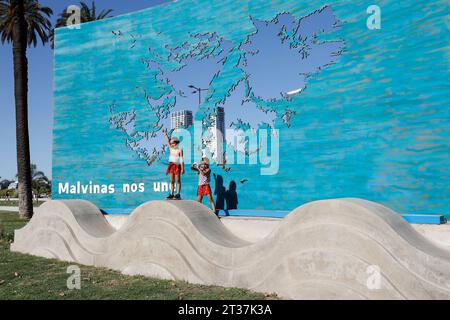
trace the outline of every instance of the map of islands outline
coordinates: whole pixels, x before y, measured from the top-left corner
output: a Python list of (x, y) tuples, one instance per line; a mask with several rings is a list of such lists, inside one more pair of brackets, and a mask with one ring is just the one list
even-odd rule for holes
[[(190, 34), (189, 39), (175, 47), (165, 46), (167, 54), (163, 56), (148, 48), (151, 58), (141, 57), (141, 64), (153, 74), (149, 76), (154, 82), (153, 87), (138, 87), (147, 106), (148, 119), (154, 119), (143, 128), (137, 125), (138, 115), (135, 109), (122, 112), (116, 112), (116, 103), (112, 102), (109, 107), (111, 128), (121, 131), (124, 135), (127, 148), (150, 166), (167, 152), (167, 146), (161, 132), (164, 128), (170, 130), (170, 114), (177, 111), (186, 110), (191, 111), (195, 120), (200, 120), (206, 133), (213, 126), (217, 107), (223, 108), (225, 115), (225, 128), (234, 130), (235, 136), (245, 139), (246, 131), (262, 128), (275, 129), (277, 119), (288, 129), (291, 125), (291, 119), (301, 112), (301, 93), (305, 91), (308, 78), (330, 65), (336, 63), (343, 52), (345, 42), (340, 40), (319, 41), (320, 34), (329, 34), (341, 27), (342, 23), (337, 19), (330, 6), (326, 6), (298, 19), (288, 11), (279, 13), (271, 20), (258, 20), (248, 16), (255, 29), (243, 42), (235, 44), (213, 31), (201, 34)], [(185, 102), (191, 93), (192, 82), (204, 84), (204, 97), (198, 104)], [(248, 154), (255, 152), (258, 147), (240, 143), (238, 148), (225, 136), (225, 149)], [(203, 137), (202, 146), (212, 159), (217, 159), (217, 150), (212, 141), (213, 135), (208, 133)], [(120, 30), (112, 32), (116, 37), (128, 37), (131, 50), (135, 49), (138, 38), (132, 34), (125, 34)]]

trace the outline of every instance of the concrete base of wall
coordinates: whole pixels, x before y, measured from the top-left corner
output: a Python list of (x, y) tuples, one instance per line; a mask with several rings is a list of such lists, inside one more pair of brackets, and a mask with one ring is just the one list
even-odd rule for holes
[[(99, 209), (91, 203), (79, 200), (51, 201), (40, 206), (31, 220), (24, 228), (16, 231), (11, 250), (51, 258), (114, 269), (126, 274), (137, 274), (161, 278), (182, 280), (194, 283), (246, 288), (257, 291), (278, 294), (281, 298), (304, 299), (450, 299), (450, 251), (425, 238), (400, 216), (388, 208), (373, 202), (350, 198), (310, 202), (294, 210), (282, 220), (226, 217), (220, 220), (205, 206), (193, 201), (150, 201), (136, 208), (130, 216), (103, 216)], [(417, 229), (429, 236), (439, 234), (424, 225)]]

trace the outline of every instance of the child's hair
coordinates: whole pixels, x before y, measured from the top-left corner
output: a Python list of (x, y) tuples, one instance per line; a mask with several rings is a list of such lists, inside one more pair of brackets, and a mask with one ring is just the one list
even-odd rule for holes
[(202, 160), (204, 163), (205, 161), (205, 164), (209, 165), (210, 163), (209, 159), (207, 157), (203, 157)]
[(170, 142), (171, 141), (176, 144), (179, 144), (180, 142), (179, 138), (175, 137), (171, 137), (173, 138), (170, 138)]

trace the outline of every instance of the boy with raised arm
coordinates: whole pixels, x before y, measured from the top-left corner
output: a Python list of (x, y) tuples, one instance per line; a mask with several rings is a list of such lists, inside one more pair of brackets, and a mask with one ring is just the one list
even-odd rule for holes
[(201, 203), (204, 195), (206, 195), (211, 205), (213, 212), (217, 214), (214, 202), (212, 196), (210, 185), (210, 178), (211, 170), (209, 167), (209, 161), (207, 158), (203, 157), (199, 166), (197, 163), (192, 164), (191, 169), (198, 172), (199, 177), (198, 187), (197, 194), (197, 201)]

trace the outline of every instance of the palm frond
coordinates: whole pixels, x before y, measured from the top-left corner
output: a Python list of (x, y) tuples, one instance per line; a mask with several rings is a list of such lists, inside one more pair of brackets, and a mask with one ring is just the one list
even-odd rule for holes
[[(49, 35), (52, 28), (52, 25), (49, 19), (52, 16), (53, 12), (51, 8), (42, 6), (37, 0), (24, 0), (25, 19), (27, 26), (27, 42), (29, 46), (36, 46), (38, 38), (45, 44), (49, 39)], [(11, 0), (0, 0), (0, 31), (2, 43), (7, 42), (12, 42), (13, 18), (14, 8), (12, 8)]]
[(91, 15), (95, 20), (96, 18), (96, 8), (95, 1), (92, 1), (92, 4)]
[(109, 9), (107, 10), (103, 10), (99, 15), (97, 18), (97, 20), (101, 20), (107, 18), (109, 14), (113, 11), (113, 9)]

